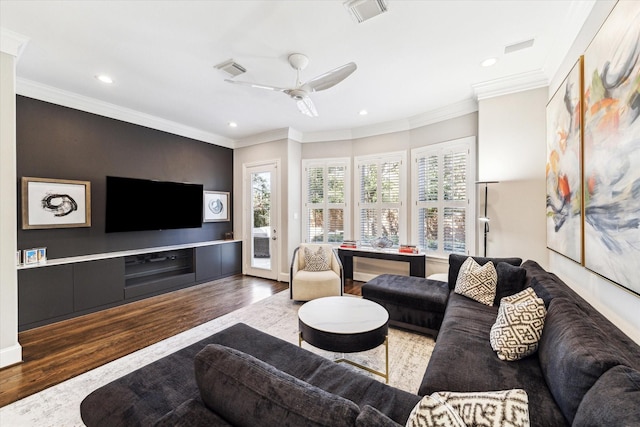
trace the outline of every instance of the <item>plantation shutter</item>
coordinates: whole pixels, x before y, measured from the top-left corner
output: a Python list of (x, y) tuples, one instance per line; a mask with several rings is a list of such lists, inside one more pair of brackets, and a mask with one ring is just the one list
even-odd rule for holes
[(303, 224), (303, 234), (305, 242), (324, 243), (339, 243), (344, 240), (346, 211), (348, 207), (347, 202), (349, 176), (348, 171), (348, 162), (343, 160), (327, 161), (321, 161), (303, 162), (305, 174), (305, 180), (303, 200), (305, 200), (305, 206)]
[(384, 236), (393, 241), (396, 246), (400, 243), (402, 206), (403, 193), (401, 186), (403, 174), (402, 170), (403, 164), (401, 154), (390, 154), (378, 157), (364, 158), (357, 159), (359, 186), (358, 218), (357, 216), (359, 236), (362, 245), (368, 245), (373, 239)]
[(413, 155), (415, 170), (413, 179), (414, 191), (414, 215), (417, 225), (414, 239), (422, 251), (445, 255), (450, 253), (463, 254), (470, 254), (469, 244), (473, 230), (469, 229), (471, 191), (474, 175), (471, 166), (471, 142), (474, 138), (469, 138), (469, 142), (459, 143), (443, 143), (414, 150)]

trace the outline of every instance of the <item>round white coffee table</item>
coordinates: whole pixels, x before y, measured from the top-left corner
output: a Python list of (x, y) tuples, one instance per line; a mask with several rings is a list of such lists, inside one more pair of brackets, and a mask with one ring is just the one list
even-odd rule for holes
[(389, 379), (388, 336), (388, 327), (389, 315), (386, 309), (373, 301), (354, 297), (342, 296), (335, 296), (315, 299), (302, 305), (298, 311), (299, 323), (299, 346), (304, 341), (318, 348), (329, 351), (344, 353), (350, 353), (366, 351), (384, 344), (385, 348), (385, 366), (386, 372), (380, 372), (342, 357), (335, 362), (345, 362), (385, 378), (387, 384)]

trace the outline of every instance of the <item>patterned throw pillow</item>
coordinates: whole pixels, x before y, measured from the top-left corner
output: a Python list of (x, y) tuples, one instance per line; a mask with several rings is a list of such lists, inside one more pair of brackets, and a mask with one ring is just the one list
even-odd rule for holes
[(539, 341), (543, 331), (546, 314), (546, 310), (543, 300), (537, 297), (531, 288), (528, 288), (518, 294), (502, 299), (495, 324), (491, 327), (490, 336), (490, 342), (499, 359), (509, 361), (519, 360), (537, 351)]
[(329, 260), (326, 253), (322, 247), (318, 247), (317, 251), (313, 252), (310, 248), (304, 246), (304, 258), (305, 264), (304, 271), (311, 271), (315, 272), (320, 271), (325, 271), (330, 269)]
[(528, 397), (526, 391), (519, 389), (513, 389), (504, 391), (476, 392), (461, 393), (457, 392), (437, 392), (423, 398), (414, 408), (408, 419), (406, 427), (441, 426), (476, 426), (497, 427), (501, 426), (518, 427), (529, 427)]
[(473, 258), (469, 257), (462, 265), (459, 271), (455, 287), (455, 292), (468, 297), (486, 305), (492, 305), (496, 294), (497, 278), (497, 272), (492, 262), (488, 262), (481, 267)]

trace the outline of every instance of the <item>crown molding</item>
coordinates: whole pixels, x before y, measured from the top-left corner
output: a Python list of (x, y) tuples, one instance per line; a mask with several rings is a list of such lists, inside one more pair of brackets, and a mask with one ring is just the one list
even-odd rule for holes
[(548, 86), (549, 80), (543, 70), (535, 70), (475, 84), (472, 87), (478, 100), (481, 100), (538, 88)]
[[(254, 135), (235, 141), (233, 148), (241, 148), (264, 143), (277, 141), (291, 138), (293, 136), (297, 136), (294, 129), (289, 128), (279, 128)], [(292, 138), (298, 141), (299, 139)]]
[(404, 119), (384, 122), (356, 128), (330, 131), (324, 132), (310, 132), (304, 133), (296, 131), (296, 136), (290, 138), (302, 143), (321, 142), (348, 140), (363, 138), (410, 130), (473, 113), (478, 111), (477, 101), (470, 98), (459, 102)]
[(234, 148), (233, 140), (205, 131), (175, 122), (137, 111), (53, 87), (18, 77), (16, 84), (16, 90), (17, 94), (79, 110), (131, 123), (194, 139), (228, 148)]
[(5, 28), (0, 28), (0, 51), (11, 55), (15, 57), (19, 58), (30, 38)]

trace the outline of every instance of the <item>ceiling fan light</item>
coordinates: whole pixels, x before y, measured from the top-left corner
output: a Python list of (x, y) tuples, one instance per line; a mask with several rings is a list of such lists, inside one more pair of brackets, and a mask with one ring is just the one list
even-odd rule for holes
[(316, 109), (314, 105), (309, 97), (304, 97), (301, 99), (297, 100), (297, 106), (301, 113), (310, 117), (318, 117), (318, 114)]
[(388, 10), (387, 4), (387, 0), (347, 0), (343, 3), (352, 17), (357, 23), (361, 23), (385, 12)]

